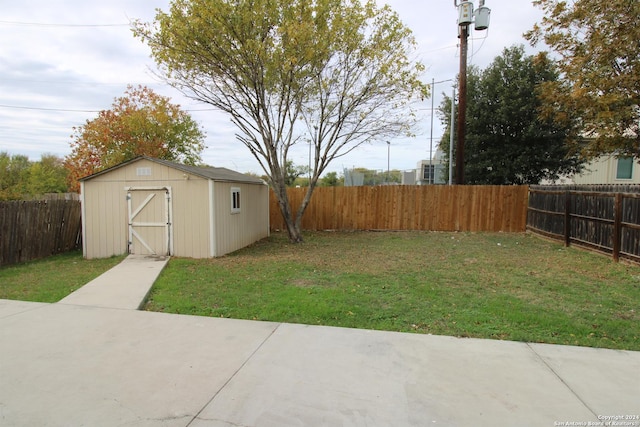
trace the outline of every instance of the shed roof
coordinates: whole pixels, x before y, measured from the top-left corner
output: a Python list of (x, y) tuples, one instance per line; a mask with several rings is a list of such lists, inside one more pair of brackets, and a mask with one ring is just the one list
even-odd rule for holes
[(253, 184), (265, 184), (262, 179), (243, 174), (226, 168), (205, 166), (192, 166), (166, 160), (144, 156), (140, 156), (133, 159), (85, 177), (81, 178), (80, 181), (86, 181), (98, 176), (108, 173), (112, 171), (141, 160), (146, 160), (179, 170), (183, 172), (198, 176), (215, 181), (248, 183)]

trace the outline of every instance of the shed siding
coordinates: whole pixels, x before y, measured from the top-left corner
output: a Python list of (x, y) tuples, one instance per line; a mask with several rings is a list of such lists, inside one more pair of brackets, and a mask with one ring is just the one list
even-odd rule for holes
[[(84, 182), (87, 217), (87, 258), (106, 257), (116, 254), (123, 254), (127, 252), (128, 225), (128, 216), (125, 187), (150, 186), (168, 186), (172, 187), (173, 233), (173, 254), (177, 256), (200, 258), (209, 257), (208, 180), (200, 177), (186, 174), (181, 171), (143, 159), (91, 179)], [(147, 168), (150, 175), (137, 175), (138, 168)]]
[(190, 177), (189, 181), (172, 182), (173, 198), (173, 225), (174, 255), (195, 258), (209, 258), (209, 207), (208, 180), (197, 177)]
[[(125, 187), (171, 187), (172, 254), (176, 256), (199, 258), (224, 255), (248, 245), (269, 235), (268, 189), (266, 185), (239, 182), (213, 181), (200, 175), (192, 174), (165, 164), (143, 158), (83, 180), (83, 191), (85, 215), (85, 257), (90, 258), (106, 257), (126, 253), (128, 236), (128, 211)], [(232, 213), (231, 188), (241, 188), (240, 212)], [(135, 221), (156, 223), (162, 221), (153, 209), (149, 214), (142, 211)], [(144, 190), (134, 198), (132, 209), (137, 209), (144, 197)], [(149, 240), (157, 244), (158, 238), (149, 234)], [(134, 244), (135, 252), (145, 253)]]
[[(221, 256), (239, 249), (268, 236), (269, 232), (268, 216), (265, 212), (265, 206), (268, 206), (268, 187), (264, 185), (258, 185), (235, 183), (215, 182), (215, 211), (216, 255)], [(232, 213), (231, 188), (240, 188), (240, 213)]]
[(85, 182), (84, 188), (85, 192), (83, 196), (85, 216), (83, 220), (85, 224), (85, 234), (83, 238), (86, 242), (85, 258), (100, 258), (127, 253), (127, 206), (124, 192), (121, 185), (119, 191), (114, 191), (112, 183), (95, 181), (97, 182)]

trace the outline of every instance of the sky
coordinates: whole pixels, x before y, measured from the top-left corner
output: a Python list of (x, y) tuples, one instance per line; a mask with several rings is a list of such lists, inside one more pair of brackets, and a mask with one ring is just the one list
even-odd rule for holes
[[(0, 0), (0, 139), (0, 151), (25, 155), (35, 162), (45, 153), (64, 157), (70, 153), (73, 129), (95, 118), (100, 110), (110, 109), (114, 99), (123, 96), (128, 85), (145, 85), (179, 105), (199, 123), (206, 134), (203, 162), (209, 165), (260, 174), (264, 173), (246, 147), (235, 138), (236, 130), (227, 116), (208, 105), (187, 98), (159, 78), (148, 47), (132, 35), (129, 23), (136, 19), (152, 22), (157, 9), (168, 11), (170, 0), (110, 0), (106, 2), (79, 0), (23, 0), (19, 1)], [(450, 96), (459, 68), (457, 11), (452, 0), (377, 0), (379, 4), (389, 4), (413, 32), (417, 42), (416, 57), (427, 67), (422, 77), (425, 83), (435, 82), (433, 104), (437, 110), (443, 92)], [(403, 170), (414, 169), (420, 160), (429, 158), (443, 132), (439, 117), (434, 112), (432, 125), (432, 99), (427, 99), (418, 105), (420, 121), (414, 130), (415, 137), (390, 140), (390, 145), (383, 141), (363, 145), (330, 165), (327, 170), (341, 173), (344, 168), (361, 167), (376, 170), (396, 169)], [(486, 31), (470, 31), (468, 63), (484, 68), (507, 47), (521, 43), (531, 55), (540, 49), (531, 47), (522, 35), (542, 19), (542, 12), (528, 0), (486, 0), (485, 5), (491, 9), (490, 26)], [(298, 165), (308, 164), (308, 145), (302, 144), (291, 151), (291, 160)]]

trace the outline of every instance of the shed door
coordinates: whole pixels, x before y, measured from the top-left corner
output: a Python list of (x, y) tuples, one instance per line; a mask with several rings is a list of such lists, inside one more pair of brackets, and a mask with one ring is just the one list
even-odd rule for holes
[(153, 255), (171, 255), (172, 243), (172, 226), (171, 187), (127, 187), (128, 223), (128, 250), (130, 254)]

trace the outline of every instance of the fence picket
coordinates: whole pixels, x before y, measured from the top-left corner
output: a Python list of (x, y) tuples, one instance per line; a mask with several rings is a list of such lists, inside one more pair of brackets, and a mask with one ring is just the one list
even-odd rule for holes
[(28, 261), (75, 249), (80, 248), (81, 215), (80, 202), (76, 200), (50, 199), (48, 200), (22, 201), (14, 201), (0, 202), (0, 266)]
[(640, 262), (640, 212), (637, 208), (640, 201), (640, 186), (595, 185), (597, 186), (531, 186), (526, 228), (531, 231), (564, 241), (565, 245), (575, 244), (611, 255), (616, 262), (620, 257)]
[[(315, 190), (311, 202), (303, 219), (303, 228), (307, 230), (323, 230), (327, 229), (350, 230), (421, 230), (444, 231), (494, 231), (517, 232), (524, 231), (526, 226), (528, 186), (382, 186), (372, 187), (362, 186), (360, 187), (320, 187)], [(270, 223), (272, 229), (285, 229), (275, 196), (271, 193), (270, 202)], [(294, 211), (298, 210), (307, 188), (289, 188), (288, 193)]]

